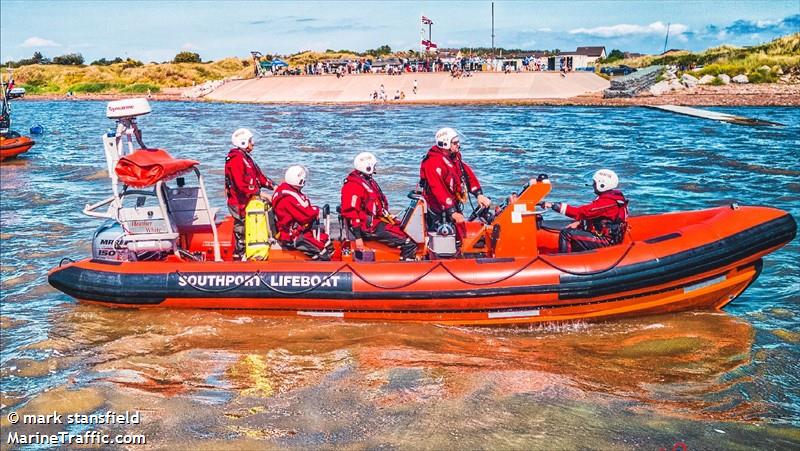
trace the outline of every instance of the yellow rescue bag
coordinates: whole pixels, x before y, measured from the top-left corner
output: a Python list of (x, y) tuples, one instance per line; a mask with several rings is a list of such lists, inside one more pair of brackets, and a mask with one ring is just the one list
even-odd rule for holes
[(267, 215), (267, 207), (263, 201), (259, 198), (255, 198), (247, 204), (245, 212), (245, 254), (247, 260), (267, 260), (269, 256), (270, 246), (270, 233)]

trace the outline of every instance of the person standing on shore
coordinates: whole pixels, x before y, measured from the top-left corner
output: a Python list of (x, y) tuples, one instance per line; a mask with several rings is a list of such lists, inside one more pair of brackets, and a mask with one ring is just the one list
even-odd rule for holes
[(416, 79), (415, 79), (413, 83), (413, 94), (417, 95), (418, 83)]
[(244, 254), (244, 213), (248, 202), (256, 196), (265, 197), (261, 192), (262, 187), (271, 190), (275, 189), (275, 184), (270, 178), (266, 177), (255, 162), (250, 154), (254, 147), (253, 135), (251, 131), (245, 128), (239, 128), (233, 134), (231, 140), (234, 147), (228, 153), (225, 164), (225, 187), (228, 208), (234, 220), (233, 232), (234, 244), (234, 260), (241, 259)]
[(463, 162), (460, 151), (460, 137), (454, 129), (447, 127), (439, 130), (435, 136), (435, 143), (422, 161), (420, 169), (420, 184), (423, 190), (423, 195), (428, 206), (426, 217), (429, 230), (435, 230), (443, 224), (455, 223), (456, 233), (459, 242), (466, 234), (466, 228), (465, 219), (462, 211), (464, 203), (470, 194), (477, 198), (477, 202), (480, 207), (488, 208), (491, 204), (490, 199), (483, 194), (481, 186), (470, 166)]

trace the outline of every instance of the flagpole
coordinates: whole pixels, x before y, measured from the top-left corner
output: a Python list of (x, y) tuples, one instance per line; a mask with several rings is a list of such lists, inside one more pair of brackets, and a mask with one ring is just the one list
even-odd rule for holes
[[(420, 49), (421, 53), (425, 54), (423, 41), (424, 41), (424, 27), (420, 26)], [(421, 11), (420, 16), (420, 23), (422, 26), (423, 22), (422, 19), (424, 16)]]
[(492, 46), (492, 58), (494, 58), (495, 48), (494, 37), (495, 39), (494, 24), (494, 2), (492, 2), (491, 13), (491, 18), (492, 32), (491, 36)]

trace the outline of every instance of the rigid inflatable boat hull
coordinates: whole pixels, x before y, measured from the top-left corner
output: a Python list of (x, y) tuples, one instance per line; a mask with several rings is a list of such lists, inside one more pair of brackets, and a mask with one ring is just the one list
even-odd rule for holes
[[(761, 264), (760, 259), (757, 263), (728, 273), (698, 282), (669, 289), (663, 289), (637, 295), (624, 296), (597, 301), (590, 300), (568, 304), (538, 302), (525, 295), (508, 296), (503, 298), (479, 298), (487, 304), (492, 303), (505, 308), (488, 309), (482, 306), (466, 307), (461, 310), (442, 310), (440, 306), (431, 305), (428, 309), (417, 309), (401, 310), (388, 299), (374, 299), (373, 310), (367, 307), (363, 310), (349, 309), (356, 307), (326, 302), (316, 298), (293, 298), (289, 301), (280, 302), (273, 299), (255, 298), (222, 299), (218, 298), (165, 298), (157, 304), (123, 304), (81, 299), (85, 303), (102, 305), (110, 307), (139, 307), (197, 308), (221, 310), (241, 309), (256, 310), (275, 316), (323, 317), (370, 321), (408, 321), (468, 325), (495, 325), (580, 320), (591, 321), (690, 310), (720, 309), (739, 295), (759, 275)], [(462, 297), (451, 299), (466, 306), (475, 303), (475, 298)]]
[[(532, 258), (464, 259), (416, 262), (377, 262), (373, 263), (289, 261), (249, 262), (106, 262), (85, 260), (54, 269), (48, 278), (54, 287), (82, 301), (121, 307), (152, 307), (262, 310), (270, 314), (396, 321), (425, 321), (460, 324), (502, 324), (573, 320), (589, 320), (697, 309), (719, 309), (741, 294), (759, 275), (762, 257), (794, 239), (797, 224), (789, 214), (761, 207), (745, 207), (761, 214), (759, 219), (738, 218), (739, 231), (689, 248), (684, 241), (694, 232), (674, 233), (586, 253), (543, 255)], [(604, 266), (588, 264), (593, 258)]]
[(17, 156), (28, 151), (36, 142), (24, 136), (14, 138), (3, 138), (0, 142), (0, 161)]

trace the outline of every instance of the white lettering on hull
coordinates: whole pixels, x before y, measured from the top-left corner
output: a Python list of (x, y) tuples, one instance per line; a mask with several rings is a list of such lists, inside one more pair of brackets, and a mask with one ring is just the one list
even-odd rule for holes
[(182, 287), (186, 286), (203, 287), (217, 287), (246, 286), (250, 287), (255, 286), (261, 286), (261, 281), (259, 277), (255, 275), (180, 275), (178, 278), (178, 285)]
[(295, 275), (271, 275), (269, 281), (270, 286), (275, 287), (294, 287), (298, 288), (321, 287), (330, 287), (337, 288), (340, 276), (335, 275), (323, 281), (323, 277), (319, 276)]
[(347, 288), (340, 283), (341, 275), (334, 275), (327, 278), (323, 275), (273, 274), (262, 280), (266, 275), (259, 276), (254, 274), (193, 274), (189, 275), (179, 274), (178, 279), (179, 287), (223, 288), (243, 286), (244, 287), (260, 287), (266, 281), (271, 288), (295, 288), (299, 289), (310, 288)]

